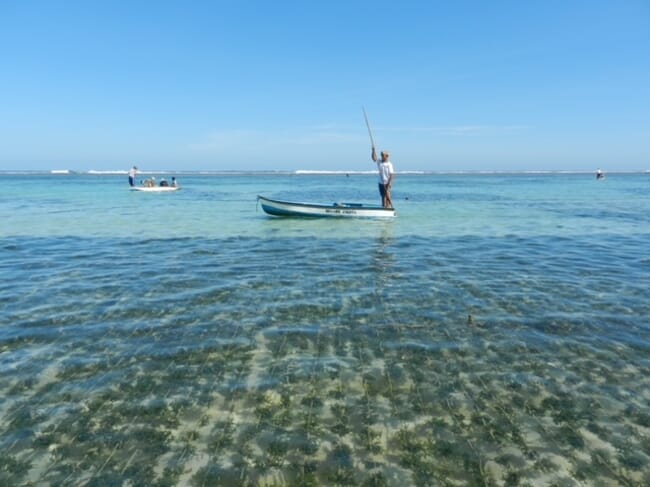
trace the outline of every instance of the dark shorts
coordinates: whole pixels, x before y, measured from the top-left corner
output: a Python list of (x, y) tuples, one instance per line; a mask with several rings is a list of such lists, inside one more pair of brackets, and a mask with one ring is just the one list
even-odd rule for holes
[(379, 191), (382, 198), (386, 197), (388, 190), (387, 192), (387, 187), (385, 184), (381, 183), (378, 184), (379, 188)]

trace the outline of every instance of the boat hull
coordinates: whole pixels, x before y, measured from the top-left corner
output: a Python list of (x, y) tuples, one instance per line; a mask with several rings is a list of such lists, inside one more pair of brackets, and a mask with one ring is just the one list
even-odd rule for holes
[(258, 196), (258, 200), (261, 205), (263, 210), (268, 214), (273, 216), (290, 217), (340, 217), (363, 218), (382, 218), (395, 216), (395, 210), (391, 208), (385, 208), (375, 205), (369, 205), (357, 203), (337, 203), (329, 205), (312, 203), (292, 202), (270, 199), (262, 196)]
[(130, 188), (135, 191), (148, 192), (171, 192), (176, 191), (181, 188), (177, 186), (156, 186), (152, 187), (138, 186), (134, 186)]

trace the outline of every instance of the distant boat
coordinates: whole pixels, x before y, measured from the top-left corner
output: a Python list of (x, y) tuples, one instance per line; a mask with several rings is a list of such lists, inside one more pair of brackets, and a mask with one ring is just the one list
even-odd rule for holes
[(258, 200), (266, 213), (274, 216), (297, 217), (369, 217), (373, 218), (380, 217), (395, 217), (395, 210), (392, 208), (386, 208), (376, 205), (369, 205), (358, 203), (343, 203), (323, 204), (296, 202), (291, 202), (271, 199), (262, 196), (258, 196)]
[(154, 186), (150, 187), (140, 186), (134, 186), (130, 188), (132, 190), (146, 192), (171, 192), (179, 190), (181, 188), (178, 186)]
[(155, 177), (150, 178), (143, 181), (140, 181), (141, 185), (137, 186), (133, 184), (133, 178), (130, 174), (129, 178), (130, 188), (133, 190), (145, 192), (172, 192), (181, 189), (175, 177), (172, 177), (172, 181), (168, 182), (164, 177), (159, 183), (156, 182)]

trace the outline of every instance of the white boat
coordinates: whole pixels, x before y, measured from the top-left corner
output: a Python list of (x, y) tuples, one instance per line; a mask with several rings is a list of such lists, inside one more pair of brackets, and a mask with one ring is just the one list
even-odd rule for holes
[(386, 208), (376, 205), (370, 205), (359, 203), (344, 203), (322, 204), (298, 202), (291, 202), (271, 199), (262, 196), (258, 196), (258, 201), (267, 214), (275, 216), (304, 217), (369, 217), (373, 218), (380, 217), (395, 217), (395, 210), (392, 208)]
[(181, 188), (178, 186), (154, 186), (150, 187), (142, 186), (134, 186), (130, 188), (135, 191), (150, 192), (170, 192), (179, 190)]

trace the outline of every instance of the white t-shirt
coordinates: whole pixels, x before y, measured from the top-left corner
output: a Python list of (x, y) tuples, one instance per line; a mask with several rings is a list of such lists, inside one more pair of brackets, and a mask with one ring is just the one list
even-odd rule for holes
[(390, 176), (394, 172), (392, 164), (389, 160), (384, 162), (378, 160), (377, 165), (379, 173), (379, 183), (386, 184), (388, 183)]

